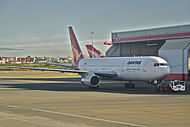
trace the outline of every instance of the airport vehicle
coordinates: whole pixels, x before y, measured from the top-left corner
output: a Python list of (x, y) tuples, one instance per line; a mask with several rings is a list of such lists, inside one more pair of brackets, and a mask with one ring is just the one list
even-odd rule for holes
[(103, 56), (100, 50), (96, 49), (92, 44), (87, 44), (85, 45), (88, 52), (90, 58), (94, 57), (97, 58), (103, 57)]
[(180, 91), (184, 92), (186, 90), (185, 86), (185, 82), (183, 81), (178, 80), (174, 80), (174, 81), (170, 83), (170, 87), (173, 91), (178, 92), (176, 91)]
[(39, 68), (31, 68), (34, 70), (51, 71), (66, 72), (77, 73), (81, 75), (81, 83), (87, 85), (88, 87), (95, 88), (99, 87), (100, 81), (101, 79), (114, 80), (122, 80), (131, 81), (135, 80), (151, 82), (152, 81), (158, 81), (162, 80), (165, 76), (167, 76), (170, 70), (167, 61), (159, 57), (153, 56), (131, 57), (114, 57), (92, 58), (84, 58), (84, 56), (82, 52), (77, 39), (72, 28), (73, 27), (69, 27), (69, 32), (71, 43), (72, 50), (73, 54), (73, 65), (78, 69), (74, 70), (57, 69)]

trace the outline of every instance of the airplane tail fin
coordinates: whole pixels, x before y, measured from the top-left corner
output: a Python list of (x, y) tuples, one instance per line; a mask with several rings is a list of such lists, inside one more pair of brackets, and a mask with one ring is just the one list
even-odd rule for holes
[(94, 47), (92, 46), (94, 45), (88, 44), (84, 45), (86, 46), (89, 56), (90, 57), (94, 57), (98, 58), (102, 56), (102, 55), (101, 51), (97, 49)]
[(69, 27), (69, 33), (71, 44), (73, 56), (73, 63), (71, 63), (75, 66), (78, 66), (79, 61), (84, 58), (82, 51), (80, 47), (77, 39), (74, 32), (72, 27), (70, 25)]

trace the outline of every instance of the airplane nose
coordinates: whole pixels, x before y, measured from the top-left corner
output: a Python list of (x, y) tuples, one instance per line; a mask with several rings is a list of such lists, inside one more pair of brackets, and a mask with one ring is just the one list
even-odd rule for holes
[(165, 77), (170, 73), (170, 69), (169, 66), (164, 66), (166, 67), (159, 67), (160, 72), (159, 76), (163, 78), (164, 77)]
[(163, 73), (166, 77), (170, 72), (170, 67), (168, 66), (165, 68), (163, 68)]

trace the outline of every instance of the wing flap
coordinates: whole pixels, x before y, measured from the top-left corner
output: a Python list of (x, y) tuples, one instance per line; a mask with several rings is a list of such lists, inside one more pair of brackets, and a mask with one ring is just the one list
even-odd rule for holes
[(118, 74), (116, 72), (112, 71), (104, 71), (100, 72), (94, 72), (95, 74), (99, 76), (105, 78), (103, 77), (108, 78), (114, 78), (118, 77)]

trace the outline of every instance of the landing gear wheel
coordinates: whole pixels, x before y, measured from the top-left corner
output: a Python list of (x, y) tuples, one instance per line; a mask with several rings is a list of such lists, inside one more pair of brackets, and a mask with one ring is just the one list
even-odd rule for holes
[(158, 91), (164, 93), (168, 93), (172, 92), (169, 86), (167, 85), (163, 85), (162, 87), (162, 85), (158, 87)]

